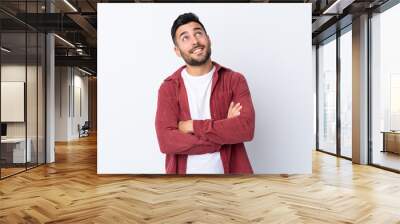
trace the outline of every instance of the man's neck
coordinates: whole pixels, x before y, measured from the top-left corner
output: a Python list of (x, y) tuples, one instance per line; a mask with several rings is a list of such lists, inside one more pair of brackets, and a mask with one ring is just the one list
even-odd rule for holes
[(213, 66), (212, 62), (213, 61), (209, 60), (204, 64), (199, 66), (193, 66), (187, 65), (186, 68), (187, 73), (188, 73), (193, 76), (200, 76), (206, 74), (210, 72)]

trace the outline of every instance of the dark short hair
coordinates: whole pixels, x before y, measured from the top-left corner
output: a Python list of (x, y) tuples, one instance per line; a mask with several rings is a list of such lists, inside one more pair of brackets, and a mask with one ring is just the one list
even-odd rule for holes
[(189, 12), (190, 13), (185, 13), (178, 16), (175, 20), (171, 28), (171, 36), (174, 43), (175, 45), (176, 43), (175, 37), (177, 29), (181, 26), (191, 22), (195, 22), (201, 25), (201, 26), (206, 33), (207, 33), (205, 28), (203, 24), (200, 21), (198, 17), (198, 16), (193, 13)]

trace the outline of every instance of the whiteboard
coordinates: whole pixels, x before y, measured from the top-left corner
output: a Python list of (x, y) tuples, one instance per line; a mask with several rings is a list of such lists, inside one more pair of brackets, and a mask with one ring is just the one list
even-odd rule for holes
[(166, 4), (137, 4), (99, 3), (98, 8), (98, 134), (98, 163), (97, 170), (99, 174), (165, 174), (165, 155), (160, 152), (155, 131), (155, 117), (158, 89), (165, 78), (185, 63), (175, 55), (170, 34), (170, 29), (175, 18), (183, 12), (194, 12), (199, 16), (211, 38), (212, 59), (220, 64), (243, 74), (247, 80), (252, 95), (256, 118), (255, 138), (245, 144), (255, 174), (274, 174), (278, 173), (297, 174), (312, 173), (312, 150), (314, 146), (313, 119), (314, 115), (311, 30), (311, 4), (256, 4), (252, 3), (234, 4), (204, 3)]
[(24, 82), (1, 82), (1, 122), (24, 122), (24, 98), (25, 93), (24, 88)]

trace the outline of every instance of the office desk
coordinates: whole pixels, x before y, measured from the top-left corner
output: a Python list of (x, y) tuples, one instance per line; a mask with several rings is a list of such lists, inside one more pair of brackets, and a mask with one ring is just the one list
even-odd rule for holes
[(384, 131), (380, 133), (383, 133), (383, 148), (382, 152), (390, 152), (400, 154), (400, 132)]
[(1, 139), (1, 156), (6, 162), (7, 163), (20, 163), (31, 162), (31, 148), (32, 142), (30, 138), (27, 138), (27, 142), (26, 153), (25, 155), (25, 138), (7, 138), (5, 139)]

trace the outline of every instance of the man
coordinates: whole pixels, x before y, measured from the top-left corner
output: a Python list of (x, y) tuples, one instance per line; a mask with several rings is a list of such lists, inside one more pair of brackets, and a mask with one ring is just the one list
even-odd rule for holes
[(186, 13), (181, 15), (174, 21), (171, 32), (175, 53), (185, 61), (186, 65), (181, 67), (164, 81), (159, 88), (157, 110), (155, 123), (157, 136), (161, 152), (166, 154), (166, 173), (171, 174), (253, 174), (252, 168), (243, 142), (253, 140), (255, 121), (255, 114), (248, 86), (243, 75), (224, 67), (211, 60), (211, 41), (203, 25), (194, 13)]

